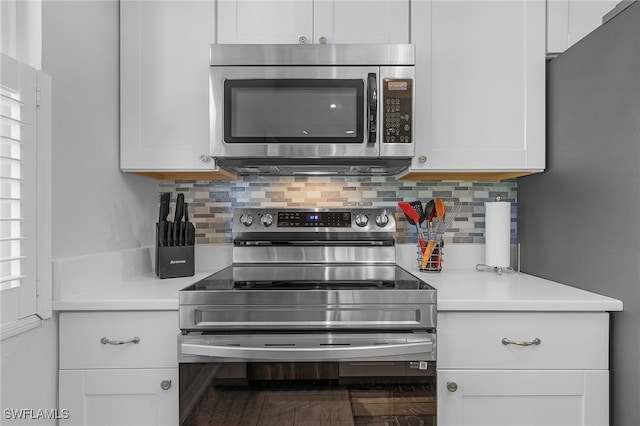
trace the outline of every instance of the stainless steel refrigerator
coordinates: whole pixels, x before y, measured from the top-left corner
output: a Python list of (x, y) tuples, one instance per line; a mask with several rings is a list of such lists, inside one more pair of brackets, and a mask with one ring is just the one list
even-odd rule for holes
[[(635, 2), (547, 65), (547, 172), (518, 180), (518, 237), (521, 244), (521, 269), (525, 272), (619, 299), (624, 302), (624, 312), (611, 314), (611, 402), (610, 406), (611, 426), (640, 425), (640, 2)], [(605, 344), (594, 334), (593, 345)]]

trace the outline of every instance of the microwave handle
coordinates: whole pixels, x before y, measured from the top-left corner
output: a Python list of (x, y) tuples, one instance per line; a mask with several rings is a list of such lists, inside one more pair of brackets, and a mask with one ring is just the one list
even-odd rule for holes
[(368, 143), (373, 145), (376, 141), (377, 129), (377, 114), (378, 100), (377, 81), (375, 73), (369, 73), (368, 78)]

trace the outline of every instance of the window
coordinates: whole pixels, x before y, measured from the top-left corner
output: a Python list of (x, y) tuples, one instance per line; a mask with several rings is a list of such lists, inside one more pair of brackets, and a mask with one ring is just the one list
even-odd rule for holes
[(2, 339), (39, 325), (40, 319), (51, 316), (50, 179), (50, 79), (44, 74), (1, 53), (0, 92), (0, 291)]

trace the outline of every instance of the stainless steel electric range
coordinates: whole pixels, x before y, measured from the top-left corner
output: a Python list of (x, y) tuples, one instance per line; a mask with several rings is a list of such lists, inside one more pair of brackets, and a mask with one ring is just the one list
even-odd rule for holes
[[(233, 264), (181, 291), (179, 312), (181, 334), (178, 339), (181, 423), (190, 424), (264, 424), (274, 418), (291, 417), (292, 424), (377, 424), (389, 418), (398, 424), (432, 424), (435, 415), (436, 290), (395, 264), (395, 222), (393, 210), (381, 209), (235, 209), (233, 216)], [(329, 408), (334, 403), (345, 407), (335, 419)], [(238, 417), (239, 403), (246, 414)], [(300, 401), (292, 396), (308, 395)]]

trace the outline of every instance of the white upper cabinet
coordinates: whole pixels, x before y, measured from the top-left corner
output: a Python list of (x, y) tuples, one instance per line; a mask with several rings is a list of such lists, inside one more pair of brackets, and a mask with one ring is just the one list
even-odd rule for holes
[(435, 1), (415, 1), (411, 3), (411, 40), (416, 46), (416, 126), (416, 154), (410, 171), (432, 173), (471, 172), (530, 172), (543, 170), (545, 166), (545, 3), (537, 1)]
[(287, 0), (279, 1), (249, 0), (218, 0), (218, 18), (217, 23), (218, 43), (223, 44), (285, 44), (298, 43), (304, 40), (311, 44), (313, 37), (313, 0)]
[(240, 0), (218, 0), (218, 42), (222, 44), (288, 44), (305, 43), (309, 44), (336, 43), (408, 43), (410, 39), (409, 28), (409, 0)]
[(120, 32), (121, 36), (121, 169), (127, 171), (155, 171), (159, 170), (188, 171), (206, 171), (215, 170), (215, 162), (209, 158), (208, 72), (209, 68), (209, 45), (215, 42), (215, 1), (123, 1), (120, 6), (121, 24)]
[(603, 17), (615, 7), (621, 0), (547, 0), (547, 54), (552, 55), (561, 53), (601, 25), (603, 22)]

